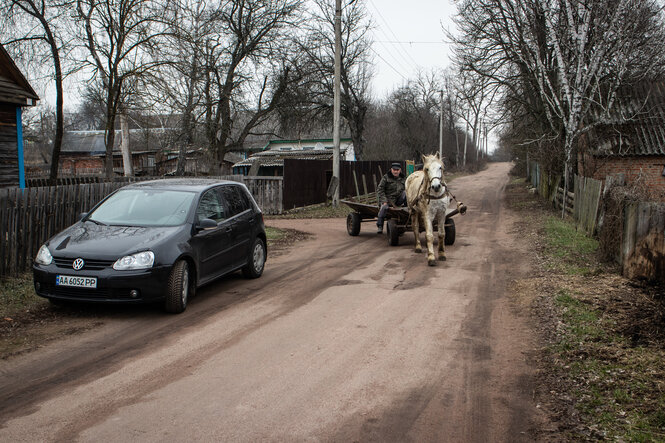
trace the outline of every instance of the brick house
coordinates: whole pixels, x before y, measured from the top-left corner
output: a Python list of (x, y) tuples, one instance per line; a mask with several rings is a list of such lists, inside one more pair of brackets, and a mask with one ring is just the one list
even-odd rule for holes
[(665, 82), (641, 83), (640, 85), (620, 91), (615, 108), (611, 116), (582, 137), (580, 144), (582, 154), (578, 158), (578, 169), (582, 175), (604, 181), (608, 175), (624, 175), (627, 186), (633, 184), (639, 179), (647, 186), (654, 200), (665, 201)]
[(0, 187), (25, 187), (23, 148), (22, 113), (22, 108), (28, 106), (34, 106), (39, 98), (4, 48), (0, 44)]
[[(105, 169), (106, 150), (103, 130), (92, 130), (90, 131), (66, 131), (64, 135), (60, 158), (60, 174), (64, 176), (89, 175), (103, 174)], [(150, 144), (144, 141), (144, 131), (140, 130), (130, 129), (131, 138), (130, 147), (133, 168), (135, 175), (156, 175), (157, 163), (161, 147), (157, 138), (153, 136)], [(116, 130), (113, 152), (113, 169), (116, 174), (122, 175), (124, 171), (122, 155), (120, 147), (122, 139), (122, 134), (121, 130)]]

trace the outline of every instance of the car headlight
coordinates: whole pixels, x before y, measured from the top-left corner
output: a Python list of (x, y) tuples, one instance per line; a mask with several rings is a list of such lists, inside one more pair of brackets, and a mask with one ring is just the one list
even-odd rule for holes
[(118, 270), (131, 270), (144, 269), (152, 267), (154, 263), (154, 253), (151, 251), (144, 251), (136, 254), (125, 256), (117, 260), (113, 265), (113, 269)]
[(42, 265), (50, 265), (52, 262), (53, 258), (47, 246), (46, 245), (42, 245), (39, 250), (35, 259), (35, 262)]

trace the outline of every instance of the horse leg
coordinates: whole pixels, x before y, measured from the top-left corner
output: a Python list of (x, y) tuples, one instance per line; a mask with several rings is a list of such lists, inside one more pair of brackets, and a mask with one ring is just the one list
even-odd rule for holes
[(415, 239), (415, 251), (416, 253), (420, 253), (422, 252), (422, 248), (420, 242), (419, 219), (418, 212), (414, 210), (413, 212), (412, 210), (412, 226)]
[(438, 214), (438, 259), (442, 261), (446, 261), (445, 250), (445, 212)]
[(425, 219), (426, 236), (427, 242), (428, 256), (427, 254), (428, 265), (432, 266), (436, 266), (436, 260), (434, 255), (433, 244), (433, 240), (434, 236), (433, 233), (432, 220), (428, 214), (426, 214)]

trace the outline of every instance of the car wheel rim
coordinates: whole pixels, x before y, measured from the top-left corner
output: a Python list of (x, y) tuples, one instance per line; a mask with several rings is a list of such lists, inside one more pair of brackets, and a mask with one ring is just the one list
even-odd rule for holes
[(264, 261), (264, 251), (261, 243), (257, 243), (254, 249), (253, 255), (253, 259), (254, 267), (257, 272), (259, 272), (262, 270)]
[(182, 305), (185, 306), (187, 302), (188, 294), (188, 289), (189, 285), (188, 278), (188, 270), (185, 268), (183, 272), (182, 278), (181, 299)]

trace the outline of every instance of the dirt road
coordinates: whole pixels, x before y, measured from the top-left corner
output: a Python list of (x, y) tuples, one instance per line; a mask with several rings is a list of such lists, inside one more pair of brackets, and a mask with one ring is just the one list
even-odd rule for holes
[(314, 234), (283, 255), (270, 259), (262, 279), (247, 281), (236, 275), (202, 289), (183, 315), (172, 316), (150, 309), (127, 308), (96, 329), (53, 343), (38, 351), (0, 363), (0, 440), (115, 441), (288, 441), (313, 440), (340, 441), (530, 441), (542, 421), (532, 397), (532, 371), (523, 354), (534, 346), (522, 320), (514, 316), (504, 290), (512, 277), (527, 271), (520, 259), (518, 233), (511, 232), (514, 219), (500, 201), (510, 165), (494, 163), (484, 172), (455, 180), (451, 188), (469, 207), (467, 216), (457, 216), (457, 241), (447, 249), (448, 260), (428, 268), (424, 254), (413, 253), (411, 232), (403, 236), (399, 247), (392, 247), (366, 223), (359, 237), (347, 236), (344, 220), (273, 220), (269, 225), (294, 228)]

